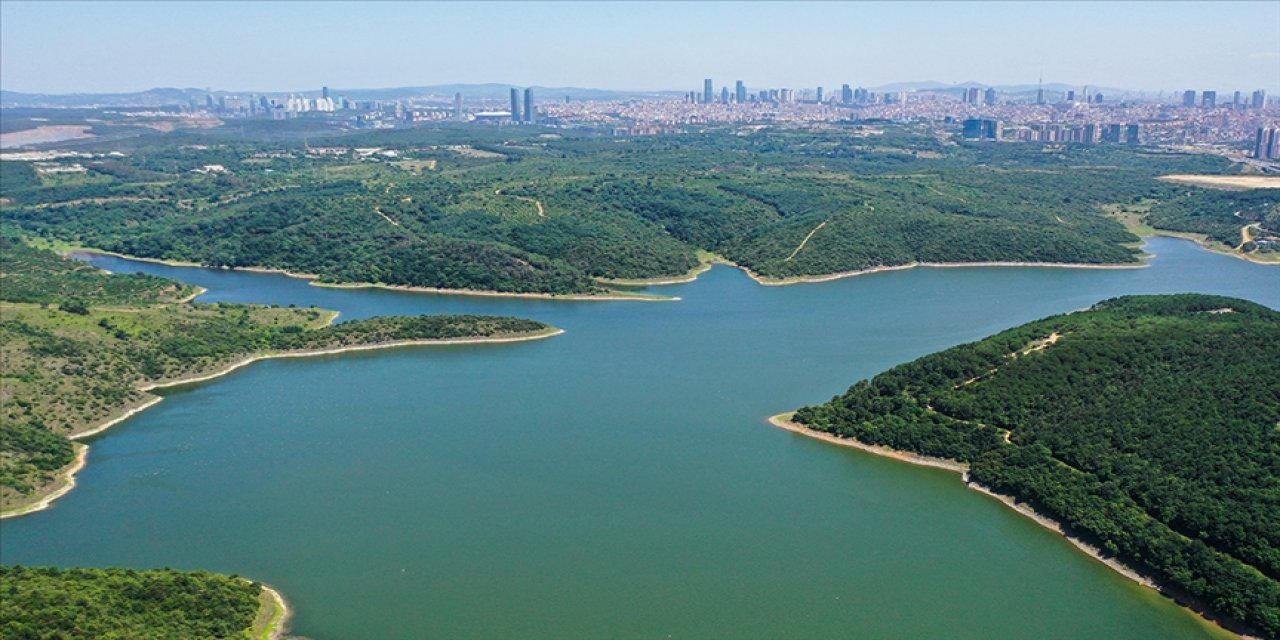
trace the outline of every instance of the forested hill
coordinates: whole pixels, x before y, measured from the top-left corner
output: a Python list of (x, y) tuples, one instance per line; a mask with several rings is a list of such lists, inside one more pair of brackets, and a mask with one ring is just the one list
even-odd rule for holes
[(18, 510), (63, 485), (65, 472), (77, 454), (68, 436), (81, 433), (155, 398), (140, 387), (212, 373), (246, 357), (399, 343), (457, 339), (537, 337), (555, 331), (543, 323), (518, 318), (460, 315), (384, 317), (330, 325), (333, 314), (319, 309), (182, 303), (195, 289), (151, 275), (108, 275), (90, 266), (30, 247), (12, 238), (0, 238), (0, 513)]
[(1280, 313), (1244, 300), (1204, 295), (1117, 297), (1080, 312), (1047, 318), (901, 365), (856, 385), (828, 403), (799, 410), (793, 419), (814, 429), (870, 443), (969, 463), (971, 480), (1027, 502), (1161, 584), (1191, 595), (1214, 613), (1270, 638), (1280, 637)]
[(198, 571), (107, 569), (65, 569), (0, 565), (0, 636), (10, 640), (35, 640), (84, 638), (150, 640), (233, 638), (261, 638), (268, 628), (269, 621), (259, 621), (262, 586), (237, 577)]
[(335, 282), (369, 282), (439, 288), (575, 294), (604, 292), (600, 280), (680, 276), (698, 265), (700, 251), (715, 253), (766, 278), (785, 279), (920, 262), (1011, 261), (1100, 264), (1137, 262), (1137, 238), (1105, 213), (1104, 206), (1142, 202), (1175, 203), (1187, 197), (1187, 189), (1155, 180), (1169, 173), (1222, 173), (1236, 170), (1225, 158), (1090, 145), (962, 145), (926, 125), (877, 123), (805, 129), (725, 127), (678, 135), (615, 138), (558, 129), (476, 127), (356, 133), (303, 143), (210, 134), (181, 133), (80, 147), (98, 155), (57, 161), (54, 166), (8, 160), (0, 177), (6, 223), (44, 238), (142, 257), (193, 261), (214, 266), (281, 268)]

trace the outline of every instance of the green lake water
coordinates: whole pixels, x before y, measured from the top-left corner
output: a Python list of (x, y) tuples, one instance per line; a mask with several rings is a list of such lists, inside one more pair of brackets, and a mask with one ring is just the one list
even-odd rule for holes
[(166, 401), (96, 438), (77, 488), (48, 511), (3, 522), (0, 557), (7, 564), (201, 568), (250, 576), (280, 588), (296, 607), (294, 633), (317, 639), (414, 638), (1205, 638), (1218, 634), (1192, 614), (1084, 556), (1056, 535), (966, 487), (955, 474), (902, 464), (768, 427), (766, 416), (828, 399), (857, 381), (901, 362), (1041, 317), (1129, 293), (1206, 292), (1243, 297), (1280, 309), (1280, 270), (1210, 253), (1182, 240), (1151, 240), (1151, 267), (1128, 270), (1017, 268), (914, 269), (809, 285), (763, 288), (732, 268), (716, 267), (693, 283), (652, 289), (683, 300), (663, 303), (543, 301), (318, 288), (283, 276), (169, 267), (98, 257), (93, 262), (114, 271), (147, 271), (208, 287), (201, 300), (310, 305), (341, 310), (344, 321), (374, 315), (460, 312), (514, 315), (546, 321), (567, 330), (561, 337), (521, 344), (413, 348), (257, 363), (217, 380), (165, 392)]

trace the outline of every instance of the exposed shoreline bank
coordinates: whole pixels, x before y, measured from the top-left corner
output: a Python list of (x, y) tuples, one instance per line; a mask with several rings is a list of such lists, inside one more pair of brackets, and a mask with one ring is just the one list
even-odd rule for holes
[[(248, 356), (208, 373), (198, 373), (176, 379), (151, 382), (137, 386), (137, 390), (144, 392), (207, 381), (226, 375), (259, 360), (282, 358), (300, 358), (415, 346), (438, 346), (480, 344), (496, 344), (533, 341), (552, 337), (564, 333), (563, 329), (553, 327), (536, 333), (488, 337), (406, 340), (319, 349), (261, 353)], [(67, 494), (75, 485), (75, 475), (84, 468), (89, 447), (82, 443), (74, 442), (79, 448), (76, 461), (56, 474), (62, 482), (56, 489), (40, 497), (34, 503), (20, 504), (0, 514), (0, 519), (23, 516), (50, 508), (57, 499)], [(76, 432), (68, 436), (69, 440), (76, 441), (97, 435), (119, 424), (162, 401), (163, 396), (151, 396), (139, 404), (125, 410), (122, 414), (82, 431)]]
[(768, 417), (767, 422), (771, 425), (804, 436), (832, 444), (853, 448), (872, 454), (910, 464), (937, 468), (959, 474), (966, 487), (996, 500), (1025, 517), (1061, 536), (1081, 552), (1135, 583), (1153, 590), (1170, 599), (1183, 608), (1195, 614), (1207, 625), (1211, 625), (1214, 630), (1235, 635), (1246, 640), (1260, 640), (1229, 627), (1214, 616), (1200, 603), (1145, 576), (1114, 558), (1104, 556), (1100, 549), (1073, 534), (1061, 523), (1035, 510), (1031, 505), (970, 480), (968, 465), (952, 460), (925, 456), (878, 445), (873, 445), (815, 430), (791, 421), (794, 411)]
[(92, 248), (75, 247), (62, 249), (62, 253), (73, 256), (77, 254), (107, 256), (174, 267), (189, 267), (281, 275), (308, 281), (311, 286), (346, 289), (379, 289), (439, 295), (453, 295), (571, 301), (677, 301), (676, 297), (618, 292), (595, 294), (561, 294), (530, 292), (506, 292), (493, 290), (455, 289), (379, 283), (357, 282), (328, 283), (320, 281), (320, 275), (299, 273), (281, 269), (257, 266), (237, 267), (210, 267), (197, 263), (136, 256)]
[(757, 283), (766, 286), (782, 286), (796, 284), (809, 284), (826, 282), (876, 273), (908, 270), (918, 268), (957, 268), (980, 267), (1017, 267), (1083, 269), (1136, 269), (1145, 268), (1150, 265), (1144, 262), (1132, 263), (1109, 263), (1101, 264), (1079, 263), (996, 261), (982, 262), (913, 262), (900, 265), (881, 266), (864, 269), (809, 276), (797, 276), (785, 278), (773, 278), (760, 275), (741, 265), (733, 264)]
[(253, 640), (280, 640), (286, 632), (294, 612), (280, 591), (263, 583), (259, 583), (263, 593), (273, 604), (273, 609), (264, 629), (254, 629)]
[(76, 485), (76, 474), (83, 469), (87, 462), (88, 446), (81, 443), (73, 443), (75, 450), (75, 457), (70, 465), (58, 471), (56, 480), (51, 491), (41, 496), (33, 502), (19, 506), (12, 510), (0, 513), (0, 519), (16, 517), (44, 510), (50, 507), (52, 503), (70, 492)]

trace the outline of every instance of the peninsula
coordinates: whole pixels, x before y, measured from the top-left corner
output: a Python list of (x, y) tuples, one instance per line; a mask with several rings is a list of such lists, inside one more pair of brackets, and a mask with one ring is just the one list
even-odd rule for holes
[(336, 313), (324, 310), (184, 302), (197, 293), (193, 288), (153, 276), (105, 274), (88, 265), (30, 247), (13, 238), (0, 238), (0, 334), (5, 384), (0, 389), (0, 502), (4, 518), (42, 509), (74, 487), (74, 474), (86, 463), (87, 446), (74, 441), (95, 434), (160, 401), (150, 390), (213, 378), (263, 358), (308, 356), (401, 346), (533, 340), (558, 334), (560, 330), (532, 320), (468, 315), (383, 317), (333, 325)]
[(904, 364), (857, 384), (829, 402), (772, 419), (776, 425), (912, 462), (961, 471), (973, 487), (992, 493), (1072, 538), (1077, 545), (1121, 571), (1239, 633), (1280, 636), (1280, 507), (1275, 500), (1275, 469), (1280, 463), (1280, 402), (1280, 313), (1254, 303), (1216, 296), (1183, 294), (1116, 298), (1079, 312), (1047, 318)]
[(276, 589), (235, 576), (198, 571), (154, 570), (29, 567), (0, 564), (0, 583), (5, 589), (5, 597), (0, 600), (0, 626), (10, 638), (88, 637), (153, 639), (168, 638), (220, 638), (239, 637), (254, 640), (277, 640), (285, 633), (290, 615), (287, 605)]

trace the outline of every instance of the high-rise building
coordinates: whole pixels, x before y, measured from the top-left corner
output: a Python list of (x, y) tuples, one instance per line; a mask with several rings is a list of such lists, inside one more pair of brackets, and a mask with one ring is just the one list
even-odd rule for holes
[(818, 86), (816, 90), (816, 102), (820, 104), (824, 101), (824, 90), (822, 86)]
[(329, 99), (330, 97), (329, 87), (325, 86), (323, 87), (322, 88), (322, 96), (321, 94), (322, 99)]
[(720, 100), (721, 104), (727, 104), (730, 98), (730, 94), (727, 86), (723, 86), (721, 91)]
[(454, 119), (457, 121), (463, 121), (462, 102), (462, 93), (456, 92), (454, 98)]
[(519, 94), (516, 88), (512, 87), (510, 90), (510, 104), (511, 120), (514, 122), (519, 122), (520, 118), (519, 99)]
[(1075, 102), (1075, 90), (1068, 90), (1066, 93), (1065, 102)]
[(1204, 108), (1216, 108), (1216, 91), (1204, 91), (1202, 94), (1201, 106)]
[(1245, 107), (1243, 100), (1243, 95), (1241, 91), (1235, 91), (1233, 95), (1232, 104), (1232, 109), (1241, 109)]
[(1280, 159), (1280, 129), (1269, 127), (1258, 129), (1256, 139), (1254, 151), (1254, 157), (1257, 159)]
[(737, 80), (735, 84), (735, 99), (737, 103), (742, 104), (747, 103), (747, 95), (744, 83), (742, 80)]
[(1117, 144), (1121, 142), (1122, 134), (1122, 126), (1119, 124), (1108, 124), (1103, 128), (1102, 135), (1102, 141), (1108, 143)]
[(531, 87), (524, 90), (524, 100), (523, 121), (531, 123), (535, 121), (536, 115), (534, 108), (534, 95)]
[(1264, 89), (1259, 89), (1252, 92), (1251, 103), (1251, 107), (1255, 109), (1260, 109), (1265, 106), (1266, 98), (1266, 93)]
[(979, 101), (980, 89), (976, 87), (972, 87), (964, 90), (962, 101), (966, 104), (978, 104)]
[(1037, 89), (1036, 100), (1036, 104), (1045, 104), (1045, 98), (1044, 91), (1042, 87)]
[(841, 90), (841, 103), (846, 105), (853, 102), (853, 91), (849, 84), (843, 84)]
[(1088, 144), (1094, 144), (1097, 140), (1097, 126), (1091, 123), (1090, 124), (1086, 124), (1082, 127), (1081, 136), (1081, 142)]
[(1127, 124), (1125, 131), (1125, 143), (1129, 145), (1135, 146), (1140, 144), (1140, 126), (1137, 124)]
[(706, 104), (710, 104), (713, 100), (713, 80), (709, 78), (704, 80), (703, 103)]
[(993, 88), (987, 88), (984, 97), (984, 101), (986, 105), (995, 105), (997, 101), (997, 91)]
[(1093, 98), (1093, 104), (1102, 104), (1104, 100), (1104, 95), (1101, 93), (1096, 93)]
[(1196, 91), (1192, 90), (1186, 90), (1183, 94), (1182, 106), (1187, 107), (1191, 107), (1195, 106), (1196, 98)]

